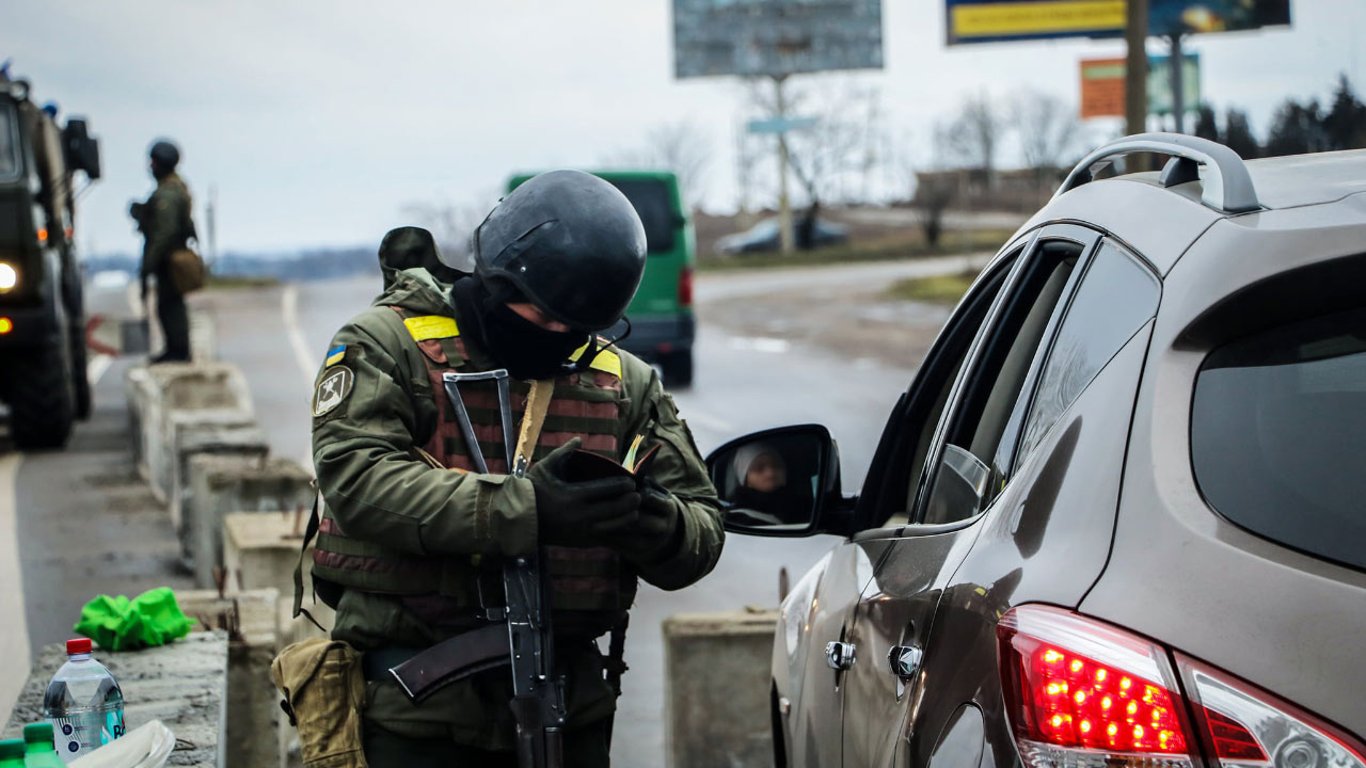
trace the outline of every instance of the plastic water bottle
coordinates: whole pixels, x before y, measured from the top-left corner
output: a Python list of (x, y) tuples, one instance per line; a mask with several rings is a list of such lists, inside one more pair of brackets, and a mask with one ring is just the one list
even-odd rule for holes
[(0, 768), (24, 768), (24, 752), (25, 748), (23, 740), (19, 739), (0, 740)]
[(64, 764), (55, 750), (53, 726), (49, 723), (35, 723), (24, 726), (23, 737), (26, 749), (24, 762), (25, 768), (61, 768)]
[(44, 698), (43, 715), (52, 724), (58, 753), (67, 764), (124, 735), (125, 727), (123, 716), (124, 700), (120, 687), (108, 670), (91, 656), (92, 644), (86, 637), (67, 641), (68, 661), (60, 668), (49, 684)]

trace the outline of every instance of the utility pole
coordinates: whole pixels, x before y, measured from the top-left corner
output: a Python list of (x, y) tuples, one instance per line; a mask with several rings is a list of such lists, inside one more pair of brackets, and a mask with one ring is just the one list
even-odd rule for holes
[(1126, 37), (1127, 42), (1125, 104), (1126, 134), (1143, 133), (1146, 129), (1148, 108), (1147, 99), (1147, 83), (1148, 65), (1146, 49), (1146, 41), (1148, 34), (1149, 0), (1127, 0)]
[[(789, 174), (790, 156), (785, 127), (780, 126), (781, 130), (777, 133), (779, 168), (779, 219), (780, 249), (783, 254), (791, 254), (794, 249), (794, 236), (789, 193)], [(784, 90), (785, 75), (775, 75), (773, 79), (775, 87), (775, 104), (776, 118), (780, 123), (786, 120), (786, 106)]]
[(204, 257), (211, 266), (216, 264), (218, 254), (216, 242), (216, 185), (210, 184), (206, 214), (207, 244), (207, 253)]
[(1182, 45), (1182, 33), (1177, 30), (1170, 33), (1167, 37), (1170, 47), (1169, 63), (1170, 67), (1170, 85), (1172, 97), (1172, 107), (1175, 133), (1185, 133), (1185, 112), (1186, 108), (1184, 89), (1184, 53)]

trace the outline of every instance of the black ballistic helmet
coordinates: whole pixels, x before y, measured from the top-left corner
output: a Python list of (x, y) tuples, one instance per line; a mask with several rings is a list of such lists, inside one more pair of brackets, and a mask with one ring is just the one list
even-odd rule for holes
[(149, 151), (149, 157), (156, 164), (168, 170), (174, 170), (180, 161), (180, 153), (177, 147), (169, 141), (164, 139), (154, 142)]
[(617, 323), (638, 288), (645, 267), (646, 235), (639, 217), (630, 201), (610, 183), (582, 171), (560, 170), (537, 175), (506, 196), (477, 229), (474, 236), (475, 272), (492, 288), (504, 282), (551, 317), (579, 331), (602, 331)]

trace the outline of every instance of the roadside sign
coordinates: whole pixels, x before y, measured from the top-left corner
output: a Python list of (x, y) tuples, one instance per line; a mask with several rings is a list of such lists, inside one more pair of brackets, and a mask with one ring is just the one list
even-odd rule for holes
[(881, 0), (673, 0), (675, 75), (678, 79), (726, 75), (779, 77), (798, 73), (835, 70), (881, 69), (883, 64)]
[[(1149, 71), (1147, 84), (1149, 113), (1159, 115), (1169, 115), (1173, 112), (1172, 69), (1171, 57), (1164, 55), (1149, 55)], [(1187, 52), (1182, 57), (1182, 100), (1186, 107), (1187, 111), (1198, 108), (1201, 102), (1199, 53)]]
[(1081, 83), (1080, 118), (1085, 119), (1100, 117), (1122, 117), (1125, 113), (1125, 74), (1127, 70), (1125, 58), (1107, 58), (1084, 60), (1080, 61)]
[[(1068, 37), (1119, 37), (1124, 33), (1126, 0), (946, 0), (946, 41), (948, 45)], [(1149, 30), (1152, 35), (1238, 31), (1290, 24), (1290, 0), (1149, 0)]]
[[(1084, 59), (1080, 63), (1081, 102), (1080, 117), (1086, 119), (1101, 117), (1122, 117), (1125, 113), (1125, 83), (1126, 63), (1123, 58)], [(1157, 115), (1171, 114), (1173, 101), (1170, 56), (1150, 55), (1147, 84), (1149, 113)], [(1183, 56), (1183, 101), (1191, 110), (1200, 104), (1199, 54), (1192, 52)]]
[(771, 118), (750, 120), (747, 124), (747, 132), (754, 134), (783, 134), (791, 131), (806, 130), (815, 126), (818, 121), (817, 117), (775, 117)]

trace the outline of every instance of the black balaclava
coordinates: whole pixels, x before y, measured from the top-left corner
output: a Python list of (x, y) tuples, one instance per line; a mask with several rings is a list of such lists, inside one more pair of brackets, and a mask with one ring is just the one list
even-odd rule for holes
[[(573, 330), (562, 332), (548, 330), (522, 317), (506, 305), (526, 300), (503, 282), (490, 287), (476, 274), (457, 281), (452, 288), (452, 298), (459, 312), (462, 324), (470, 326), (476, 337), (499, 364), (508, 370), (510, 376), (520, 380), (535, 380), (551, 378), (578, 369), (567, 361), (569, 356), (592, 338), (589, 333)], [(583, 358), (591, 360), (597, 350), (593, 350)]]

